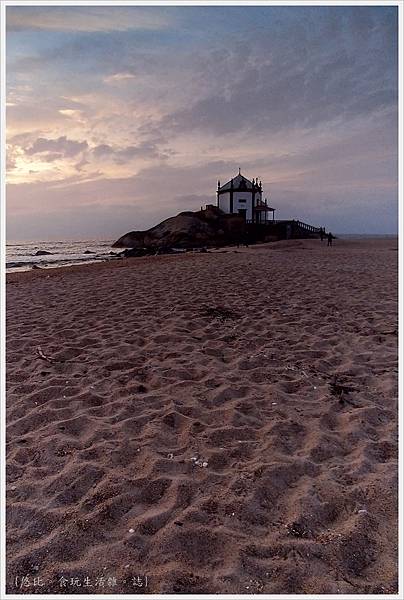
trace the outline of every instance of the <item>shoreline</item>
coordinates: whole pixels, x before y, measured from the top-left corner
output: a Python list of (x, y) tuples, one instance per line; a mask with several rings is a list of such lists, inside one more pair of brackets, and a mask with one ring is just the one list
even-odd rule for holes
[[(84, 268), (117, 268), (133, 265), (132, 261), (156, 260), (164, 258), (175, 259), (204, 254), (212, 254), (234, 252), (241, 252), (259, 250), (267, 248), (269, 250), (281, 247), (294, 247), (297, 243), (303, 247), (309, 249), (314, 248), (321, 244), (320, 240), (310, 239), (292, 239), (290, 240), (281, 240), (274, 242), (252, 244), (247, 248), (234, 246), (226, 246), (219, 248), (208, 248), (206, 253), (202, 253), (198, 251), (191, 251), (172, 254), (152, 255), (140, 257), (132, 257), (128, 258), (122, 257), (108, 259), (71, 265), (63, 265), (55, 267), (32, 269), (21, 271), (6, 272), (6, 282), (23, 281), (25, 277), (43, 277), (55, 272), (59, 273), (73, 273), (79, 271)], [(398, 241), (398, 236), (392, 234), (391, 236), (379, 236), (362, 238), (358, 237), (352, 238), (339, 238), (334, 242), (333, 249), (351, 247), (360, 243), (374, 242), (382, 244), (386, 241)], [(322, 244), (326, 246), (326, 240)]]

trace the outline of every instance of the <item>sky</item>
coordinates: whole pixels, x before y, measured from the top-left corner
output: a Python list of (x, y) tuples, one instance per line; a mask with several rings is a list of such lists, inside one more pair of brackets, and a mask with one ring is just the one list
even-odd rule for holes
[(167, 217), (216, 201), (217, 180), (223, 184), (238, 173), (262, 179), (264, 193), (279, 219), (294, 218), (341, 233), (395, 233), (397, 229), (398, 178), (397, 169), (398, 102), (397, 61), (398, 42), (397, 8), (392, 6), (264, 6), (96, 6), (20, 6), (6, 8), (7, 138), (7, 240), (114, 239), (131, 230), (147, 229)]

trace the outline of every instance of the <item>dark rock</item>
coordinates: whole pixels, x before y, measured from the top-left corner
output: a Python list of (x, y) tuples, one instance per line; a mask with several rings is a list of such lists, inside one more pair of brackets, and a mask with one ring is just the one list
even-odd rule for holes
[(32, 269), (41, 269), (41, 267), (35, 264), (33, 266), (32, 264)]
[[(152, 250), (159, 250), (159, 253), (170, 253), (174, 252), (173, 248), (183, 249), (190, 248), (205, 248), (209, 246), (222, 246), (239, 241), (245, 234), (246, 225), (243, 216), (225, 213), (213, 205), (209, 205), (206, 209), (194, 212), (188, 211), (183, 212), (174, 217), (169, 218), (147, 231), (133, 231), (126, 234), (117, 240), (112, 247), (128, 248), (139, 251)], [(131, 256), (137, 256), (145, 254), (131, 254)]]
[(153, 253), (150, 249), (140, 248), (131, 248), (125, 250), (119, 254), (122, 257), (140, 257), (148, 255), (150, 255)]
[(35, 254), (34, 256), (50, 255), (54, 254), (51, 252), (42, 250), (38, 250)]
[(173, 254), (179, 253), (182, 251), (178, 251), (170, 247), (157, 247), (153, 248), (149, 247), (150, 248), (133, 248), (127, 249), (120, 253), (119, 252), (119, 256), (124, 257), (138, 257), (154, 255)]
[(83, 252), (85, 253), (83, 254), (95, 254), (95, 252), (87, 250)]

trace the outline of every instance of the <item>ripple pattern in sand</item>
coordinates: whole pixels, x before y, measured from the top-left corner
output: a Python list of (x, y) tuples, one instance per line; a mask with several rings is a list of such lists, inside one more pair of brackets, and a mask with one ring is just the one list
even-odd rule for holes
[[(149, 593), (380, 593), (396, 591), (396, 485), (397, 311), (395, 254), (391, 242), (338, 243), (330, 252), (317, 241), (188, 256), (144, 259), (30, 277), (9, 277), (7, 343), (8, 576), (9, 586), (16, 575), (40, 573), (47, 582), (59, 577), (114, 576), (120, 582), (115, 593), (133, 592), (124, 581), (129, 571), (149, 575)], [(55, 582), (41, 591), (57, 592)], [(39, 357), (38, 345), (51, 361)]]

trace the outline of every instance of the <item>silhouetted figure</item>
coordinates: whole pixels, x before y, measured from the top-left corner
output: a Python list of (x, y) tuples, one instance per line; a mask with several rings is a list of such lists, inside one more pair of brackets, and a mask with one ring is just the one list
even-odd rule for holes
[(333, 236), (331, 232), (329, 232), (327, 236), (327, 240), (328, 240), (327, 246), (332, 246), (332, 244)]
[(237, 243), (237, 247), (239, 248), (241, 244), (246, 247), (250, 246), (249, 245), (249, 238), (248, 233), (245, 232), (239, 239), (238, 237)]
[(324, 229), (322, 228), (320, 228), (320, 236), (321, 242), (323, 242), (325, 234)]

